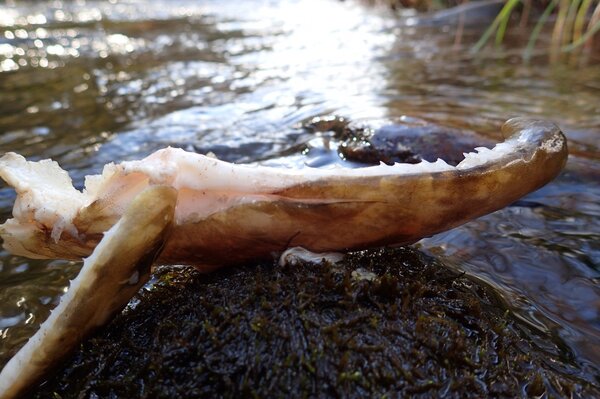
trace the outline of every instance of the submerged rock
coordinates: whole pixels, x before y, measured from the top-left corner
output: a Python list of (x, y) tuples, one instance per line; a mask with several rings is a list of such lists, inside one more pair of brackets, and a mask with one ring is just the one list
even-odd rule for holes
[(345, 140), (340, 147), (340, 152), (347, 160), (370, 164), (376, 164), (383, 162), (389, 165), (396, 163), (418, 163), (423, 160), (434, 162), (439, 158), (443, 159), (449, 164), (455, 166), (464, 159), (463, 153), (468, 153), (472, 148), (492, 144), (489, 140), (474, 134), (432, 124), (391, 124), (372, 131), (365, 129), (348, 129)]
[(409, 118), (403, 121), (396, 121), (375, 128), (351, 122), (343, 117), (335, 116), (324, 116), (312, 120), (303, 127), (313, 133), (331, 133), (331, 137), (337, 143), (339, 155), (345, 160), (364, 164), (375, 165), (383, 162), (389, 165), (396, 163), (408, 163), (415, 164), (422, 161), (435, 162), (439, 157), (449, 164), (455, 166), (464, 159), (464, 153), (468, 153), (474, 148), (484, 146), (493, 146), (493, 141), (470, 131), (455, 129), (431, 123), (415, 118)]
[[(293, 266), (279, 266), (269, 263), (223, 270), (205, 276), (189, 268), (164, 267), (157, 271), (154, 285), (138, 294), (126, 311), (80, 349), (58, 374), (39, 389), (34, 397), (88, 398), (99, 397), (193, 398), (204, 397), (402, 397), (418, 395), (433, 397), (539, 396), (545, 393), (553, 397), (591, 397), (600, 395), (600, 389), (573, 376), (569, 365), (536, 348), (525, 339), (520, 328), (489, 288), (449, 269), (412, 249), (400, 248), (395, 250), (367, 251), (350, 255), (342, 263), (334, 265), (297, 264)], [(357, 272), (370, 274), (368, 279), (354, 279)]]

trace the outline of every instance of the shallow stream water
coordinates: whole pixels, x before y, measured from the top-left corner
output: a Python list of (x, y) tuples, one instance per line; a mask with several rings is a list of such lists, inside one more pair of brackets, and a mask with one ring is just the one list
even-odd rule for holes
[[(411, 13), (400, 15), (356, 3), (329, 0), (267, 1), (116, 1), (3, 2), (0, 6), (0, 154), (11, 150), (32, 159), (52, 158), (70, 171), (77, 188), (82, 186), (85, 174), (99, 173), (104, 163), (139, 158), (168, 145), (203, 153), (212, 152), (226, 161), (326, 165), (344, 162), (322, 136), (303, 128), (315, 118), (336, 115), (372, 128), (414, 119), (465, 131), (474, 131), (488, 139), (501, 140), (499, 128), (504, 120), (517, 115), (553, 119), (568, 136), (571, 155), (565, 171), (557, 180), (512, 206), (416, 244), (422, 250), (492, 286), (523, 325), (523, 330), (542, 350), (561, 353), (570, 372), (597, 383), (600, 379), (600, 94), (600, 69), (595, 59), (550, 64), (543, 50), (527, 65), (520, 59), (523, 32), (516, 31), (503, 48), (472, 54), (468, 51), (483, 31), (481, 26), (466, 28), (459, 42), (453, 29), (414, 25)], [(4, 363), (48, 315), (81, 264), (62, 261), (32, 261), (0, 252), (0, 365)], [(0, 211), (3, 221), (10, 216), (14, 193), (4, 186), (0, 190)]]

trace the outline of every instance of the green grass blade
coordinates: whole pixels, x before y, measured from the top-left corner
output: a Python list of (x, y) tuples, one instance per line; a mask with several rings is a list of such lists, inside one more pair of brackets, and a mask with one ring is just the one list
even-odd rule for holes
[(572, 41), (573, 35), (574, 24), (576, 17), (577, 12), (580, 6), (581, 0), (572, 0), (568, 10), (565, 22), (565, 31), (563, 36), (563, 40), (562, 44), (566, 44)]
[(581, 37), (587, 14), (592, 4), (592, 0), (583, 0), (582, 4), (578, 11), (575, 21), (574, 25), (573, 42), (577, 41)]
[(516, 4), (522, 0), (509, 0), (503, 7), (490, 26), (486, 30), (482, 36), (478, 41), (472, 48), (471, 51), (472, 53), (479, 52), (481, 49), (488, 41), (493, 32), (497, 30), (504, 17), (505, 18), (508, 18), (513, 8), (514, 8)]
[(497, 46), (501, 44), (505, 35), (506, 29), (507, 29), (507, 25), (513, 10), (522, 0), (509, 0), (500, 12), (501, 18), (500, 22), (499, 27), (496, 33), (496, 38), (495, 42)]
[(535, 26), (530, 37), (527, 45), (523, 55), (524, 61), (528, 62), (531, 58), (534, 46), (544, 25), (547, 21), (550, 15), (553, 11), (559, 2), (559, 0), (553, 0), (546, 8), (543, 13), (540, 17)]
[(569, 52), (584, 44), (585, 42), (599, 31), (600, 31), (600, 20), (587, 30), (585, 34), (576, 41), (568, 45), (561, 48), (562, 52)]

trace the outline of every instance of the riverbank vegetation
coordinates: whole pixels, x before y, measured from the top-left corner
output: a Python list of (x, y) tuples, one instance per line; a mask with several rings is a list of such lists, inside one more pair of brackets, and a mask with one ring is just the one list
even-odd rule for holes
[(524, 55), (525, 59), (530, 59), (536, 42), (546, 23), (552, 22), (550, 54), (553, 60), (557, 60), (564, 53), (578, 54), (583, 48), (590, 52), (594, 47), (594, 38), (600, 29), (600, 0), (553, 0), (549, 2), (526, 0), (508, 0), (501, 11), (475, 46), (474, 51), (478, 50), (486, 44), (495, 33), (495, 45), (500, 45), (504, 38), (513, 14), (520, 14), (516, 11), (519, 6), (523, 6), (520, 13), (521, 25), (528, 23), (533, 6), (542, 13), (536, 13), (535, 23), (527, 44)]
[[(600, 0), (505, 0), (502, 8), (491, 22), (477, 43), (471, 48), (475, 52), (480, 51), (483, 47), (492, 43), (496, 46), (502, 45), (507, 34), (514, 30), (528, 28), (527, 33), (528, 37), (523, 56), (526, 61), (531, 58), (541, 35), (550, 35), (548, 51), (553, 62), (561, 59), (578, 60), (582, 53), (597, 52), (600, 48)], [(394, 9), (401, 8), (413, 8), (419, 11), (433, 12), (474, 2), (467, 0), (383, 0), (387, 5)], [(482, 0), (481, 3), (494, 3), (494, 1)], [(460, 20), (458, 24), (462, 24), (466, 21)], [(463, 30), (460, 25), (458, 31)]]

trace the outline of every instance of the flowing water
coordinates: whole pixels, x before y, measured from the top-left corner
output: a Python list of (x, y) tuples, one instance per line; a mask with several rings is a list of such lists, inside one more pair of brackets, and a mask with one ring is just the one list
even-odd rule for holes
[[(416, 244), (424, 251), (494, 287), (523, 326), (530, 339), (543, 350), (560, 354), (573, 372), (591, 381), (600, 381), (600, 101), (600, 70), (596, 59), (550, 64), (545, 53), (535, 54), (530, 65), (523, 63), (519, 55), (524, 33), (517, 31), (504, 48), (473, 55), (468, 50), (481, 33), (482, 27), (466, 27), (459, 41), (453, 29), (415, 25), (409, 15), (397, 15), (358, 3), (327, 0), (283, 1), (66, 1), (57, 0), (44, 2), (0, 2), (0, 153), (12, 150), (32, 159), (53, 158), (70, 171), (77, 187), (82, 187), (84, 174), (98, 173), (106, 162), (140, 158), (167, 145), (204, 153), (209, 151), (228, 161), (290, 164), (301, 162), (322, 165), (344, 162), (322, 136), (302, 128), (314, 118), (339, 114), (355, 123), (376, 127), (408, 120), (421, 120), (466, 131), (475, 131), (489, 139), (500, 140), (499, 127), (504, 120), (519, 115), (551, 119), (559, 124), (568, 136), (571, 153), (565, 172), (554, 182), (507, 208)], [(0, 364), (4, 363), (48, 315), (81, 264), (62, 261), (32, 261), (0, 252)], [(9, 218), (14, 194), (9, 188), (0, 188), (0, 212), (3, 220)]]

